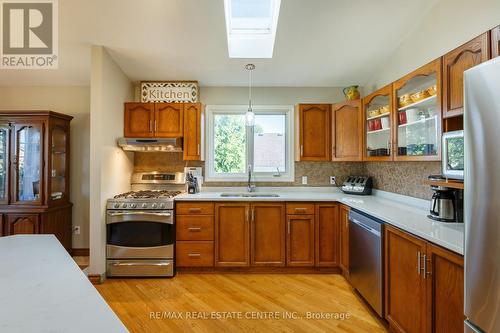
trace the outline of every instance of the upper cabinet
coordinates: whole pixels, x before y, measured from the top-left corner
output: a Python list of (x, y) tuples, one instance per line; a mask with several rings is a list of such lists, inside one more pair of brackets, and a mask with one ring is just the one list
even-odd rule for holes
[(183, 160), (202, 160), (202, 142), (203, 138), (202, 117), (202, 111), (201, 104), (197, 103), (191, 104), (184, 104), (184, 137)]
[(491, 30), (491, 52), (492, 58), (497, 57), (500, 55), (500, 26), (498, 26)]
[(393, 90), (392, 83), (363, 98), (364, 138), (364, 153), (363, 160), (388, 161), (393, 160), (393, 140), (392, 127), (394, 114), (393, 109)]
[(443, 117), (446, 118), (463, 115), (463, 89), (463, 72), (487, 60), (489, 56), (489, 34), (487, 32), (450, 52), (443, 56)]
[(134, 138), (146, 138), (150, 137), (163, 138), (175, 138), (183, 136), (183, 109), (184, 107), (182, 103), (125, 103), (124, 128), (124, 136)]
[(298, 116), (298, 147), (299, 151), (297, 155), (300, 157), (299, 161), (330, 161), (330, 125), (330, 114), (331, 104), (299, 104), (297, 116)]
[(362, 161), (362, 157), (363, 117), (361, 100), (354, 100), (335, 104), (332, 107), (332, 112), (331, 116), (332, 122), (332, 156), (331, 161)]
[(394, 122), (396, 149), (394, 152), (394, 159), (400, 161), (433, 160), (440, 160), (441, 156), (441, 149), (440, 149), (441, 137), (441, 58), (440, 58), (416, 70), (400, 79), (393, 84), (395, 111)]

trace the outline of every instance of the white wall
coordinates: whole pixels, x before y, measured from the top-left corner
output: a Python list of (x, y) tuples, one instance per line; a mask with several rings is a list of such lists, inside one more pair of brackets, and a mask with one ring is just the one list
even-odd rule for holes
[(106, 241), (105, 214), (106, 200), (119, 193), (130, 190), (130, 177), (133, 170), (133, 156), (122, 151), (116, 144), (116, 139), (123, 136), (123, 102), (132, 100), (134, 96), (133, 86), (128, 78), (112, 59), (104, 47), (100, 46), (92, 46), (91, 61), (90, 134), (90, 261), (89, 274), (96, 274), (103, 275), (105, 271), (105, 245)]
[(367, 94), (381, 87), (398, 79), (406, 74), (439, 57), (481, 34), (500, 24), (500, 0), (440, 0), (428, 13), (414, 31), (410, 33), (387, 61), (384, 68), (364, 86)]
[(73, 226), (77, 225), (81, 227), (81, 235), (73, 235), (72, 248), (89, 248), (89, 161), (90, 103), (90, 88), (86, 86), (68, 86), (64, 87), (56, 86), (0, 86), (0, 109), (7, 110), (50, 110), (73, 116), (74, 118), (71, 122), (71, 150), (70, 163), (71, 171), (70, 180), (71, 184), (70, 199), (73, 203)]

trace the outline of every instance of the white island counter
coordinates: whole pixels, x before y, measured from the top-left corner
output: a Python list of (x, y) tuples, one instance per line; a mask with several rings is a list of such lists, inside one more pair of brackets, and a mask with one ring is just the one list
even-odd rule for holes
[(0, 238), (0, 332), (59, 332), (63, 333), (84, 332), (129, 332), (59, 242), (53, 235), (17, 235)]

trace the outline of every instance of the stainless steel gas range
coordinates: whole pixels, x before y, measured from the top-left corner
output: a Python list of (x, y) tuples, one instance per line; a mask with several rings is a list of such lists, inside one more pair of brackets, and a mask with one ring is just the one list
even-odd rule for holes
[(174, 197), (184, 191), (185, 179), (183, 173), (167, 173), (154, 172), (150, 173), (135, 173), (132, 178), (132, 191), (118, 195), (107, 201), (106, 223), (107, 227), (107, 245), (106, 249), (107, 263), (107, 277), (149, 277), (153, 276), (162, 277), (171, 277), (175, 275), (175, 258), (174, 254), (175, 240), (175, 224)]

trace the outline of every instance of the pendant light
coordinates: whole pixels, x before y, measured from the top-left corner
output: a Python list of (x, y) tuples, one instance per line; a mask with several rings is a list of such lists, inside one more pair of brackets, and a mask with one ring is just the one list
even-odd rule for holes
[(255, 68), (255, 64), (247, 64), (245, 67), (249, 74), (249, 106), (247, 111), (245, 115), (245, 122), (246, 126), (253, 127), (255, 123), (255, 114), (252, 109), (252, 94), (251, 96), (252, 90), (251, 92), (252, 84), (252, 72)]

